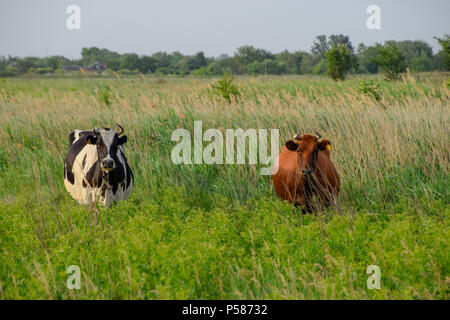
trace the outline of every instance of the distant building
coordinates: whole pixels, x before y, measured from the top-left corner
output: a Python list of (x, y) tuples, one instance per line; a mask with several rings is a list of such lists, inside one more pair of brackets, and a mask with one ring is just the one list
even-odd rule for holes
[(88, 72), (95, 72), (99, 74), (103, 74), (106, 69), (106, 65), (97, 61), (96, 62), (87, 67), (83, 66), (75, 65), (66, 65), (62, 67), (63, 71), (68, 73), (75, 72), (83, 72), (81, 73)]
[(106, 69), (107, 68), (106, 65), (97, 61), (96, 62), (89, 66), (87, 69), (89, 71), (100, 73), (103, 73)]
[(80, 66), (76, 65), (66, 65), (62, 67), (62, 70), (65, 72), (79, 72), (83, 70), (84, 72), (84, 68)]

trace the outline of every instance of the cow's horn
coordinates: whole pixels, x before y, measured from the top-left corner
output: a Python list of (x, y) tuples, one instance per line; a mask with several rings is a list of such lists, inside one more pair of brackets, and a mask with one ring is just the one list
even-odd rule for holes
[(316, 131), (316, 133), (319, 139), (323, 137), (322, 136), (320, 133)]
[(119, 137), (124, 131), (123, 127), (121, 125), (117, 124), (117, 126), (122, 130), (118, 133)]
[(299, 134), (294, 135), (294, 139), (296, 140), (300, 140), (301, 134), (302, 133), (297, 133)]

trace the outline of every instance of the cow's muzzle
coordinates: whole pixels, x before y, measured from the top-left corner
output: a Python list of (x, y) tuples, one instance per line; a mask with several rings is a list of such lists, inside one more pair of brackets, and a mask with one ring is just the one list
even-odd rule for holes
[(312, 174), (312, 170), (310, 169), (302, 169), (302, 173), (306, 176), (310, 176)]
[(115, 168), (115, 164), (114, 160), (110, 158), (111, 159), (103, 159), (101, 162), (101, 170), (104, 171), (108, 172), (113, 170)]

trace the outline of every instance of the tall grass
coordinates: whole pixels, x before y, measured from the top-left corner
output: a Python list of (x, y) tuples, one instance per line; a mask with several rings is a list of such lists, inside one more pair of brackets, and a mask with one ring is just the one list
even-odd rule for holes
[[(210, 95), (211, 79), (110, 79), (8, 80), (1, 85), (0, 104), (0, 298), (357, 298), (448, 298), (449, 261), (448, 256), (449, 172), (449, 89), (444, 82), (449, 74), (435, 73), (409, 77), (393, 84), (374, 77), (380, 96), (379, 101), (358, 91), (360, 78), (355, 77), (345, 82), (335, 82), (319, 77), (245, 77), (236, 79), (241, 95), (239, 100), (229, 101)], [(260, 175), (257, 165), (174, 165), (169, 158), (174, 144), (170, 139), (173, 129), (185, 128), (192, 132), (195, 120), (203, 120), (203, 128), (279, 128), (281, 144), (298, 132), (321, 132), (333, 144), (332, 157), (343, 182), (339, 198), (344, 215), (336, 216), (333, 208), (306, 217), (276, 198), (269, 177)], [(95, 228), (89, 210), (75, 204), (64, 188), (62, 179), (63, 161), (68, 148), (68, 135), (72, 130), (115, 125), (124, 125), (128, 139), (125, 151), (136, 177), (136, 186), (129, 200), (110, 210), (103, 210), (100, 224)], [(82, 291), (70, 291), (65, 286), (65, 267), (78, 264), (83, 272)], [(367, 290), (365, 269), (370, 263), (379, 265), (382, 272), (382, 290)], [(98, 88), (108, 88), (107, 103)]]

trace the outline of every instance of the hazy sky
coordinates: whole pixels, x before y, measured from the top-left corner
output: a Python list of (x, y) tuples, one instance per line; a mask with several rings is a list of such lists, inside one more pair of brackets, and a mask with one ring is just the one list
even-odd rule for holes
[[(309, 50), (315, 37), (321, 34), (334, 34), (341, 33), (349, 36), (355, 47), (360, 43), (371, 44), (388, 40), (424, 40), (432, 44), (435, 50), (440, 48), (433, 38), (450, 32), (450, 0), (308, 0), (146, 0), (68, 0), (0, 0), (0, 55), (35, 56), (62, 55), (71, 58), (79, 58), (82, 47), (95, 46), (112, 50), (120, 53), (133, 52), (140, 54), (151, 54), (158, 51), (179, 51), (185, 54), (192, 54), (203, 50), (207, 56), (217, 56), (222, 53), (232, 54), (238, 46), (247, 44), (267, 49), (275, 53), (284, 50)], [(367, 7), (373, 4), (381, 8), (381, 30), (370, 30), (366, 28)], [(66, 12), (67, 7), (73, 4), (81, 8), (81, 30), (68, 30), (65, 22), (69, 16)]]

